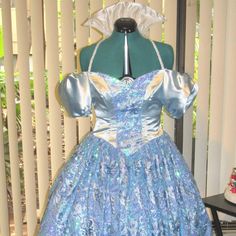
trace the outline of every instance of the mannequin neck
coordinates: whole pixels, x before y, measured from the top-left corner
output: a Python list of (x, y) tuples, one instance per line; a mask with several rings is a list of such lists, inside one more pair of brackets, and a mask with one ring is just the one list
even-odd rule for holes
[[(138, 30), (137, 28), (135, 31), (128, 33), (128, 41), (131, 43), (137, 40), (141, 39), (145, 39), (145, 38)], [(108, 38), (108, 39), (114, 41), (119, 41), (117, 42), (122, 41), (123, 43), (124, 39), (124, 33), (118, 32), (115, 30), (114, 29), (112, 33)]]

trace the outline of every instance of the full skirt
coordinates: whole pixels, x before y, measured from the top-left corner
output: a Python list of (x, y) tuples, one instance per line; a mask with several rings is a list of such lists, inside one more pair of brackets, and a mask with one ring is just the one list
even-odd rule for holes
[(123, 152), (106, 141), (90, 133), (80, 144), (76, 145), (74, 150), (59, 172), (49, 191), (47, 204), (41, 222), (38, 235), (43, 236), (136, 236), (212, 236), (212, 226), (199, 192), (196, 182), (183, 157), (168, 134), (164, 131), (162, 135), (153, 139), (146, 143), (141, 148), (131, 155), (127, 156)]

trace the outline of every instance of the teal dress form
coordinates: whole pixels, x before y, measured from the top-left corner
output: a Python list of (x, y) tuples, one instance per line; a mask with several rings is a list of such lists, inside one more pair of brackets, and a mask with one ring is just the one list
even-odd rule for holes
[[(96, 54), (96, 60), (93, 61), (93, 66), (92, 71), (99, 71), (110, 75), (117, 78), (121, 77), (123, 71), (124, 51), (124, 33), (114, 31), (111, 35), (103, 41), (99, 48), (99, 50)], [(137, 28), (134, 32), (128, 33), (128, 40), (130, 60), (131, 62), (132, 76), (136, 78), (150, 71), (162, 68), (158, 60), (156, 60), (156, 54), (151, 44), (150, 45), (150, 40), (142, 36)], [(173, 69), (174, 57), (174, 52), (172, 46), (168, 44), (159, 42), (154, 42), (158, 48), (162, 58), (165, 68), (169, 69)], [(97, 43), (81, 48), (80, 55), (80, 62), (81, 70), (84, 71), (88, 70), (88, 65), (94, 49)]]

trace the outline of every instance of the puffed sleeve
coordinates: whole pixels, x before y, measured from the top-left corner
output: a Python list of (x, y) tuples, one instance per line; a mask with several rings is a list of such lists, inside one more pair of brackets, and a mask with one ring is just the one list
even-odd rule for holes
[(78, 73), (73, 72), (63, 76), (63, 78), (60, 82), (58, 88), (58, 93), (60, 101), (62, 105), (65, 109), (69, 116), (73, 117), (88, 116), (93, 113), (92, 112), (91, 107), (92, 106), (90, 88), (89, 82), (85, 75)]
[(194, 83), (191, 77), (188, 73), (181, 73), (177, 71), (171, 70), (167, 70), (164, 74), (162, 83), (161, 88), (161, 92), (159, 93), (159, 97), (164, 108), (168, 115), (172, 117), (177, 119), (181, 117), (192, 104), (198, 92), (198, 84)]

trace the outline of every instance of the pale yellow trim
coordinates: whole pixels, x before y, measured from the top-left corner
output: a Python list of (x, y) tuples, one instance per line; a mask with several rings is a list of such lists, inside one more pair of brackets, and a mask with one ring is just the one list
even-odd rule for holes
[(166, 72), (158, 72), (158, 74), (154, 76), (152, 80), (149, 84), (146, 89), (146, 92), (144, 98), (145, 99), (149, 98), (155, 91), (162, 81), (163, 81), (164, 77), (164, 73)]
[(109, 91), (109, 88), (105, 80), (100, 76), (95, 75), (91, 75), (90, 78), (90, 79), (94, 84), (97, 90), (98, 90), (102, 93)]
[(189, 96), (191, 91), (190, 90), (188, 84), (184, 84), (182, 88), (182, 89), (186, 98), (187, 97)]

